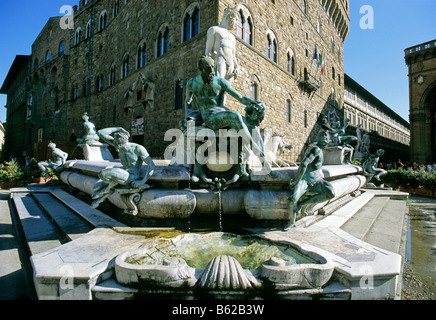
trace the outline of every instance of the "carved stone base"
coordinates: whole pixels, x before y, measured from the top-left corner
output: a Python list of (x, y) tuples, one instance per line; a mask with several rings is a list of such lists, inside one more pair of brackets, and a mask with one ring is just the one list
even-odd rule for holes
[(146, 184), (137, 188), (116, 188), (115, 190), (119, 193), (120, 197), (123, 202), (127, 207), (124, 211), (124, 214), (135, 216), (138, 214), (138, 205), (141, 199), (141, 192), (145, 190), (150, 189), (152, 186)]
[(94, 161), (113, 161), (114, 159), (112, 155), (108, 149), (108, 145), (97, 142), (94, 143), (90, 145), (88, 144), (84, 144), (80, 145), (83, 149), (85, 160)]
[(323, 150), (324, 156), (324, 160), (323, 164), (326, 165), (342, 165), (350, 163), (353, 156), (354, 149), (350, 147), (341, 146), (337, 146), (335, 147), (328, 147)]

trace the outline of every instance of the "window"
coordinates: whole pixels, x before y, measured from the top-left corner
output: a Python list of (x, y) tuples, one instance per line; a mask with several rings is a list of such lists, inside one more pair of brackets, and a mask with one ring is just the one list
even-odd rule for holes
[(188, 14), (185, 18), (184, 23), (184, 34), (183, 41), (186, 41), (190, 39), (191, 37), (191, 19), (189, 15)]
[(121, 78), (126, 78), (124, 77), (128, 76), (129, 72), (129, 55), (126, 55), (123, 60), (122, 69), (122, 74)]
[(287, 55), (287, 72), (295, 76), (295, 59), (294, 55), (292, 51), (289, 51)]
[(175, 108), (176, 110), (184, 108), (183, 107), (183, 92), (184, 84), (183, 79), (179, 79), (176, 81), (175, 96)]
[(169, 32), (167, 27), (164, 31), (162, 31), (159, 33), (157, 41), (158, 41), (157, 48), (157, 57), (163, 56), (162, 55), (165, 53), (169, 51)]
[(289, 123), (293, 122), (291, 120), (291, 101), (292, 100), (288, 99), (286, 101), (287, 122)]
[(33, 69), (34, 71), (38, 69), (39, 67), (39, 62), (38, 58), (35, 58), (34, 63), (34, 68)]
[(147, 61), (146, 56), (146, 48), (145, 43), (139, 46), (137, 56), (137, 69), (141, 68), (145, 66)]
[(114, 84), (115, 84), (116, 78), (116, 66), (114, 65), (112, 65), (111, 68), (109, 80), (109, 86), (110, 86)]
[(104, 83), (104, 79), (103, 75), (99, 75), (97, 78), (96, 83), (96, 92), (101, 92), (103, 91)]
[(107, 12), (105, 11), (103, 11), (100, 16), (99, 21), (99, 31), (100, 31), (104, 30), (106, 26), (107, 16)]
[(272, 55), (271, 59), (275, 62), (277, 62), (277, 46), (275, 38), (272, 42), (272, 46), (271, 51)]
[(332, 79), (335, 80), (336, 78), (335, 72), (335, 68), (333, 66), (332, 69)]
[(78, 85), (76, 84), (73, 85), (72, 94), (73, 100), (74, 100), (78, 99), (79, 91), (78, 93), (79, 89), (78, 91)]
[(250, 87), (250, 98), (254, 100), (258, 100), (258, 85), (255, 81), (251, 82)]
[(84, 95), (85, 97), (89, 96), (90, 90), (90, 82), (89, 80), (85, 80), (84, 82), (83, 89)]
[(199, 32), (199, 25), (200, 15), (199, 10), (200, 9), (196, 8), (195, 9), (192, 13), (192, 14), (187, 13), (184, 20), (183, 29), (183, 41), (187, 41), (198, 34)]
[(65, 53), (65, 42), (66, 41), (62, 40), (59, 45), (59, 51), (58, 49), (59, 55), (61, 55)]
[(51, 53), (50, 48), (48, 51), (47, 49), (45, 60), (46, 63), (50, 62), (51, 58)]
[(308, 113), (306, 109), (304, 112), (304, 127), (307, 128), (308, 128)]
[(253, 45), (252, 36), (252, 24), (251, 17), (245, 17), (245, 16), (242, 10), (240, 10), (239, 15), (239, 17), (237, 23), (237, 36), (243, 40), (247, 43), (251, 45)]
[(27, 103), (27, 120), (31, 118), (32, 114), (33, 98), (33, 97), (31, 94), (28, 98)]
[(119, 1), (116, 1), (113, 6), (113, 17), (116, 17), (118, 15), (119, 9)]
[(303, 13), (307, 15), (307, 5), (306, 0), (302, 0), (302, 9)]
[(74, 45), (78, 45), (80, 43), (81, 39), (81, 30), (82, 29), (78, 28), (75, 33), (74, 41)]
[(268, 34), (267, 38), (266, 49), (266, 54), (268, 58), (271, 58), (271, 46), (272, 44), (270, 36)]
[(91, 28), (92, 29), (91, 27), (92, 25), (91, 21), (92, 20), (88, 21), (86, 28), (85, 40), (86, 39), (87, 39), (91, 37), (92, 32)]

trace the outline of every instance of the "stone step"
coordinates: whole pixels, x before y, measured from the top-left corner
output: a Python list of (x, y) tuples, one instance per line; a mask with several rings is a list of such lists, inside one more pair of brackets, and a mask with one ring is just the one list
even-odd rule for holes
[(57, 247), (68, 241), (63, 233), (58, 230), (57, 228), (44, 213), (37, 203), (30, 195), (25, 194), (16, 193), (12, 195), (12, 201), (15, 210), (28, 247), (30, 251), (30, 255), (34, 255)]
[(112, 228), (117, 227), (126, 227), (126, 225), (112, 218), (98, 210), (90, 207), (90, 205), (83, 201), (77, 198), (65, 191), (61, 189), (58, 189), (51, 191), (51, 194), (64, 204), (67, 207), (73, 211), (78, 215), (96, 228), (103, 228), (108, 227)]
[[(349, 300), (351, 297), (351, 290), (336, 281), (334, 281), (324, 288), (318, 289), (298, 289), (287, 291), (279, 291), (276, 296), (280, 299), (287, 299), (291, 300), (296, 299), (303, 299), (308, 300), (312, 299), (321, 300)], [(120, 285), (113, 277), (96, 285), (91, 289), (93, 300), (132, 300), (142, 293), (136, 288), (131, 288)], [(196, 297), (194, 293), (188, 291), (179, 294), (183, 295), (183, 299), (195, 299)], [(162, 294), (163, 300), (165, 296), (161, 290), (155, 294)], [(176, 293), (172, 293), (168, 290), (167, 294), (172, 295), (172, 299)]]
[(56, 198), (49, 193), (32, 193), (32, 196), (50, 220), (57, 226), (60, 231), (64, 233), (69, 240), (73, 240), (78, 238), (89, 232), (95, 228), (85, 220), (83, 219), (75, 212), (66, 206)]
[(371, 201), (358, 212), (343, 225), (341, 229), (359, 239), (362, 241), (371, 229), (380, 214), (389, 201), (389, 197), (374, 197)]
[(407, 205), (405, 201), (402, 200), (390, 199), (377, 218), (377, 219), (363, 240), (373, 245), (392, 252), (399, 253), (401, 248), (404, 223), (407, 209)]

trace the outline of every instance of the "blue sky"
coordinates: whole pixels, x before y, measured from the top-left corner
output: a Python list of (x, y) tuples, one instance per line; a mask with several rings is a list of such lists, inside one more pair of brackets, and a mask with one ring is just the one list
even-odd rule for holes
[[(408, 69), (404, 59), (404, 49), (416, 45), (436, 39), (436, 0), (350, 0), (350, 33), (344, 45), (344, 69), (347, 74), (389, 107), (409, 122), (409, 104)], [(365, 5), (373, 6), (374, 20), (374, 29), (361, 29), (360, 20), (365, 15), (360, 13), (360, 8)]]
[[(344, 45), (344, 54), (345, 72), (402, 117), (408, 121), (409, 109), (407, 67), (404, 61), (404, 49), (411, 46), (436, 39), (436, 27), (435, 22), (436, 0), (350, 0), (350, 33)], [(26, 0), (14, 1), (0, 0), (0, 30), (2, 30), (0, 41), (0, 85), (2, 84), (16, 55), (27, 55), (31, 53), (31, 45), (50, 17), (60, 15), (60, 8), (64, 5), (76, 5), (79, 0)], [(374, 14), (374, 29), (364, 29), (360, 28), (360, 20), (365, 15), (360, 13), (360, 8), (365, 5), (372, 6)], [(6, 118), (6, 95), (0, 95), (0, 121), (4, 122)]]

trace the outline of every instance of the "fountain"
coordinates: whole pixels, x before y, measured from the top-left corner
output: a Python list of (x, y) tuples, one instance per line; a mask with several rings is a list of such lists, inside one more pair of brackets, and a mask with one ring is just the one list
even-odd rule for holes
[(281, 291), (298, 288), (320, 288), (329, 281), (333, 273), (334, 267), (323, 257), (313, 252), (303, 253), (296, 249), (294, 244), (285, 242), (277, 243), (254, 236), (240, 236), (232, 234), (219, 232), (204, 235), (196, 234), (184, 234), (168, 239), (158, 239), (147, 242), (138, 249), (126, 252), (117, 257), (115, 263), (115, 271), (117, 282), (124, 286), (138, 288), (142, 294), (155, 293), (156, 289), (165, 289), (165, 295), (176, 294), (182, 292), (185, 297), (198, 298), (198, 294), (208, 294), (218, 296), (225, 294), (234, 298), (259, 297), (264, 297), (270, 295), (280, 295)]
[[(309, 147), (299, 167), (287, 165), (272, 169), (259, 128), (267, 109), (263, 103), (240, 95), (224, 77), (217, 76), (213, 59), (208, 55), (199, 60), (200, 75), (186, 82), (186, 116), (180, 123), (181, 129), (170, 130), (168, 136), (177, 138), (167, 149), (165, 160), (152, 160), (144, 147), (127, 141), (130, 134), (122, 128), (106, 128), (98, 131), (90, 143), (94, 147), (97, 137), (114, 146), (119, 153), (117, 160), (101, 156), (103, 148), (98, 148), (100, 157), (68, 161), (59, 178), (65, 185), (86, 195), (93, 208), (97, 208), (103, 203), (109, 204), (140, 222), (141, 227), (167, 226), (182, 221), (182, 228), (188, 231), (166, 236), (145, 234), (145, 238), (129, 239), (135, 243), (134, 249), (116, 253), (114, 273), (108, 281), (116, 286), (116, 290), (129, 292), (129, 298), (153, 297), (195, 299), (204, 296), (219, 298), (241, 298), (290, 297), (296, 294), (324, 294), (326, 286), (336, 279), (347, 285), (356, 281), (356, 275), (345, 270), (341, 276), (335, 277), (335, 268), (350, 267), (342, 256), (356, 258), (356, 253), (347, 251), (359, 247), (327, 227), (321, 231), (314, 225), (357, 197), (367, 182), (362, 167), (349, 164), (354, 149), (347, 144), (358, 139), (343, 136), (347, 121), (342, 129), (327, 127), (322, 114), (319, 122), (320, 138), (316, 144)], [(193, 223), (203, 217), (205, 221), (218, 214), (218, 228), (209, 229), (208, 233), (198, 233)], [(245, 117), (224, 107), (226, 93), (245, 105)], [(304, 238), (321, 246), (327, 237), (334, 239), (330, 250), (337, 250), (335, 255), (298, 240)], [(241, 234), (230, 233), (226, 230), (224, 222), (240, 228)], [(368, 261), (378, 255), (368, 256), (368, 249), (358, 251)], [(82, 290), (89, 296), (89, 280)], [(122, 237), (123, 232), (116, 231), (112, 237)], [(92, 129), (86, 115), (84, 121)], [(258, 228), (270, 227), (268, 232)], [(235, 16), (227, 13), (225, 17)]]

